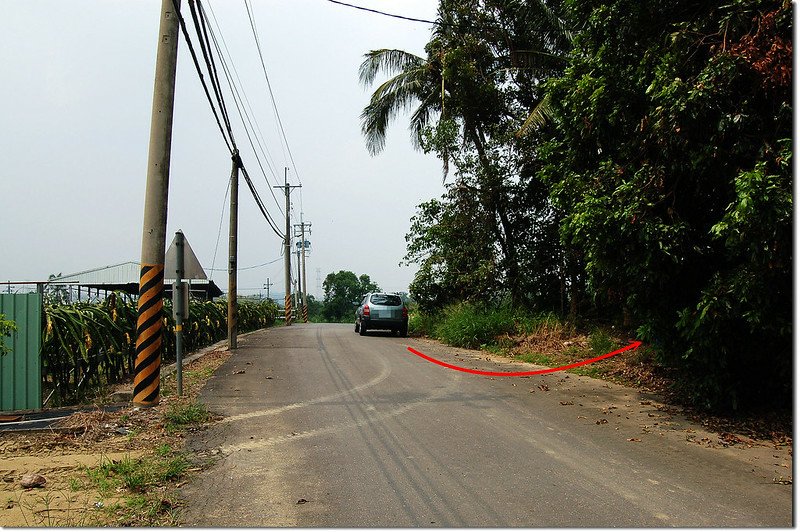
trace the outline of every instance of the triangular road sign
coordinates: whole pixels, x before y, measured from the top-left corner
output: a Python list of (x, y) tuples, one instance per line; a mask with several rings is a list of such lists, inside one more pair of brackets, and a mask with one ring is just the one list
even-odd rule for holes
[[(207, 279), (205, 272), (190, 245), (184, 234), (184, 272), (183, 279)], [(165, 279), (176, 279), (177, 266), (176, 235), (165, 254), (165, 262), (164, 275)]]

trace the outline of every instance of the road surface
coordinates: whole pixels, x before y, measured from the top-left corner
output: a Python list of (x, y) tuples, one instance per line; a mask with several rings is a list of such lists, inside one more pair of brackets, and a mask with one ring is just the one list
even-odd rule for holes
[(629, 527), (792, 526), (792, 486), (778, 483), (791, 477), (792, 465), (788, 449), (762, 445), (722, 447), (719, 437), (659, 408), (656, 400), (632, 389), (562, 372), (526, 378), (491, 378), (454, 371), (429, 363), (407, 351), (407, 346), (456, 365), (496, 371), (526, 370), (533, 367), (501, 362), (476, 352), (442, 346), (432, 341), (398, 338), (377, 331), (360, 338), (349, 325), (298, 324), (258, 332), (241, 339), (237, 351), (208, 383), (199, 399), (225, 418), (208, 429), (191, 435), (188, 446), (196, 456), (216, 459), (215, 464), (184, 487), (186, 526), (406, 527)]

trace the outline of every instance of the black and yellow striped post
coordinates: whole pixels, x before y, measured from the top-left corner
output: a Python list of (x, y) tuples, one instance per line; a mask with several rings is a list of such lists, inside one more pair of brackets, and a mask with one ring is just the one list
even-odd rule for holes
[(159, 399), (161, 354), (162, 350), (163, 318), (162, 311), (163, 307), (164, 273), (164, 265), (143, 265), (141, 269), (138, 307), (136, 351), (133, 401), (135, 405), (150, 406), (157, 404)]
[(292, 310), (291, 295), (287, 294), (285, 297), (285, 325), (290, 325), (292, 321)]
[(156, 55), (156, 62), (144, 206), (142, 247), (139, 291), (133, 403), (138, 406), (149, 407), (159, 403), (163, 322), (163, 286), (170, 158), (180, 9), (180, 0), (162, 0)]
[(307, 305), (303, 305), (303, 319), (304, 323), (308, 323), (308, 307)]

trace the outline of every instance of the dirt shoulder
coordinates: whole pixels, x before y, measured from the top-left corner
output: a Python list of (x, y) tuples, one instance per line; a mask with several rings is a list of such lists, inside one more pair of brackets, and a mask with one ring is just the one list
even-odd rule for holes
[[(216, 369), (230, 357), (230, 353), (219, 345), (187, 364), (183, 372), (184, 397), (176, 396), (175, 376), (166, 369), (162, 371), (161, 400), (156, 407), (142, 409), (128, 405), (111, 412), (104, 411), (101, 407), (73, 414), (49, 429), (33, 431), (3, 432), (0, 438), (0, 526), (11, 527), (173, 526), (179, 523), (181, 502), (174, 493), (195, 472), (200, 471), (204, 464), (195, 462), (183, 452), (185, 436), (198, 429), (203, 421), (214, 420), (196, 408), (196, 396)], [(41, 486), (24, 488), (22, 482), (26, 475), (40, 475)]]

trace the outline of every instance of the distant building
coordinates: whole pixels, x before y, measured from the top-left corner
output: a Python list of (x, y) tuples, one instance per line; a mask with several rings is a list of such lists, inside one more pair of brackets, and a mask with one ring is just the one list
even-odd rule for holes
[[(52, 277), (47, 284), (51, 287), (65, 287), (71, 296), (76, 293), (80, 300), (85, 293), (86, 297), (99, 296), (101, 291), (108, 293), (115, 291), (121, 291), (133, 295), (138, 295), (139, 288), (140, 266), (138, 262), (132, 261), (93, 269), (70, 274), (62, 274)], [(223, 294), (222, 290), (210, 279), (190, 279), (190, 286), (191, 294), (200, 299), (210, 300)], [(165, 296), (171, 296), (172, 290), (172, 279), (165, 279)]]

